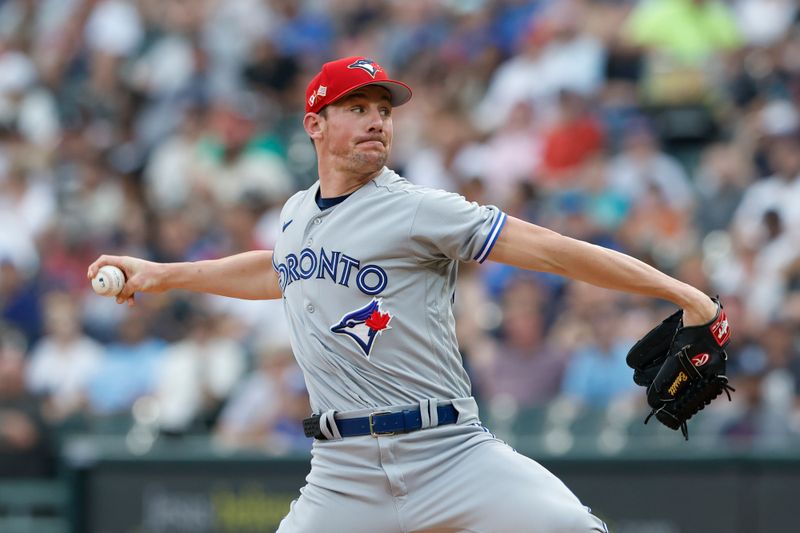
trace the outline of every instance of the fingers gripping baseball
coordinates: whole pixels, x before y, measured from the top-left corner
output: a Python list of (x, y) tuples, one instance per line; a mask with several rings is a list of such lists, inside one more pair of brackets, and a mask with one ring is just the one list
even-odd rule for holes
[(100, 273), (100, 269), (105, 266), (113, 266), (119, 268), (124, 274), (124, 283), (120, 291), (116, 296), (117, 303), (127, 303), (131, 305), (135, 305), (135, 293), (140, 292), (160, 292), (157, 275), (157, 264), (152, 262), (127, 256), (102, 255), (87, 268), (87, 279), (94, 280)]

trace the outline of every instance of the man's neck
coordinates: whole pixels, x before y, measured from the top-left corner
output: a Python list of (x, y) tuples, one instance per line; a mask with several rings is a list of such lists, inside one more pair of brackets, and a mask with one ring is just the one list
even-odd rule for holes
[(367, 174), (357, 174), (330, 169), (325, 171), (320, 164), (319, 172), (320, 180), (320, 198), (333, 198), (347, 195), (352, 193), (379, 175), (383, 170), (382, 168), (374, 172)]

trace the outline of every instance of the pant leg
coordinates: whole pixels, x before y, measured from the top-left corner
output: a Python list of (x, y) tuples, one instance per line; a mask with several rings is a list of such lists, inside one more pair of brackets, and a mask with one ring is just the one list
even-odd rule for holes
[(307, 483), (301, 490), (301, 496), (292, 503), (288, 514), (280, 523), (277, 533), (317, 533), (321, 531), (333, 533), (405, 533), (399, 524), (397, 507), (391, 493), (385, 472), (381, 468), (376, 440), (371, 437), (355, 437), (339, 441), (316, 441), (312, 452), (311, 471), (306, 479)]
[(592, 514), (558, 478), (536, 462), (518, 453), (477, 426), (444, 426), (407, 435), (397, 456), (402, 457), (407, 466), (404, 475), (409, 487), (407, 503), (400, 508), (401, 519), (414, 532), (531, 533), (607, 533), (605, 523)]

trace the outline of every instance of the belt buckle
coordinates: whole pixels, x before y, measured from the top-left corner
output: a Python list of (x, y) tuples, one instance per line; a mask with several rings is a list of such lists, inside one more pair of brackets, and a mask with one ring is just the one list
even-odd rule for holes
[(397, 434), (394, 431), (376, 432), (374, 428), (374, 416), (379, 415), (387, 414), (391, 414), (391, 411), (375, 411), (377, 412), (370, 413), (368, 417), (370, 435), (376, 438), (379, 436), (389, 436)]

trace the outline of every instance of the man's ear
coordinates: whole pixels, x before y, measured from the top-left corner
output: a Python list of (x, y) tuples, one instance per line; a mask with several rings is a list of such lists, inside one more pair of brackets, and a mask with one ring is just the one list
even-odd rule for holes
[(303, 123), (304, 129), (312, 140), (318, 140), (322, 137), (322, 133), (324, 128), (324, 117), (320, 114), (309, 112), (304, 116)]

